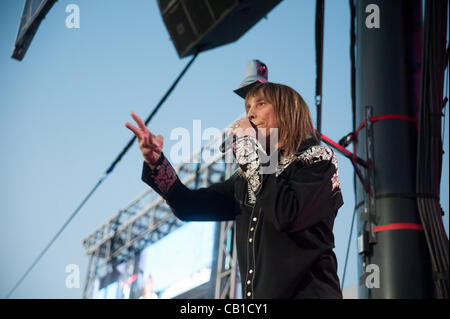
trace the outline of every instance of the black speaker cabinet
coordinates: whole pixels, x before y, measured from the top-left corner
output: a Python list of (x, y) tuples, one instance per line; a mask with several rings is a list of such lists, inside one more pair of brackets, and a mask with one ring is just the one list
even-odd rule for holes
[(205, 51), (237, 40), (263, 17), (269, 13), (281, 0), (157, 0), (163, 20), (174, 44), (180, 58), (188, 56), (198, 52)]

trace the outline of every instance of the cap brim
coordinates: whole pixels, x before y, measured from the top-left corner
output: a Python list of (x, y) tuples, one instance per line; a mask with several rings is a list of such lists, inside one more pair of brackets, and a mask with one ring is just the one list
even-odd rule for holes
[(262, 83), (261, 81), (256, 81), (254, 82), (249, 84), (238, 89), (237, 89), (233, 91), (240, 96), (245, 99), (245, 98), (247, 94), (251, 89), (251, 88), (257, 84)]

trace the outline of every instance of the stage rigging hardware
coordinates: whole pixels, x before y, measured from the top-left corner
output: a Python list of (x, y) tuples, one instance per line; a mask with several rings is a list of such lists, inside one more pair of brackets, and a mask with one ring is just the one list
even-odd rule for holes
[[(354, 124), (361, 123), (358, 129), (351, 134), (350, 139), (354, 144), (355, 154), (366, 154), (370, 169), (365, 177), (370, 184), (356, 183), (355, 194), (359, 250), (358, 263), (360, 298), (385, 299), (448, 298), (448, 239), (444, 231), (439, 206), (440, 164), (442, 160), (442, 145), (440, 141), (440, 117), (430, 118), (429, 112), (442, 113), (442, 86), (445, 67), (444, 63), (448, 0), (425, 0), (425, 28), (422, 37), (422, 4), (420, 0), (377, 1), (376, 5), (370, 0), (351, 1), (357, 25), (355, 43), (355, 93)], [(379, 13), (379, 24), (368, 24), (368, 13), (372, 10)], [(424, 188), (424, 180), (438, 187)], [(434, 159), (426, 162), (423, 158), (426, 152)], [(430, 127), (437, 127), (437, 133), (426, 129)], [(428, 200), (428, 206), (419, 206)]]

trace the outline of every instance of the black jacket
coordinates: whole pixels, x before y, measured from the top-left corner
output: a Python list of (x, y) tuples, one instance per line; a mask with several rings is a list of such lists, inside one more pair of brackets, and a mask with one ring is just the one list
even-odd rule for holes
[(195, 190), (188, 189), (178, 178), (175, 172), (163, 154), (152, 171), (144, 162), (142, 180), (157, 191), (167, 202), (177, 217), (185, 221), (213, 221), (236, 220), (236, 229), (237, 253), (242, 285), (242, 294), (244, 298), (342, 298), (337, 271), (337, 262), (333, 250), (334, 246), (333, 225), (338, 210), (343, 203), (337, 172), (336, 156), (332, 150), (324, 146), (320, 146), (316, 140), (311, 138), (303, 142), (295, 156), (280, 162), (279, 168), (276, 173), (259, 175), (254, 172), (253, 177), (257, 177), (256, 182), (251, 182), (252, 177), (245, 173), (251, 170), (238, 169), (235, 174), (226, 181)]

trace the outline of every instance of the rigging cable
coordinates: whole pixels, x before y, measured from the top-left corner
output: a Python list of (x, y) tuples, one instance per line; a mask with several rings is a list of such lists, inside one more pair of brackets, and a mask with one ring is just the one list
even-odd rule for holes
[[(355, 82), (356, 73), (355, 62), (355, 45), (356, 41), (355, 28), (355, 18), (356, 14), (354, 0), (349, 0), (350, 10), (350, 49), (351, 71), (351, 91), (352, 113), (352, 132), (356, 131), (356, 117)], [(352, 239), (352, 235), (353, 231), (355, 214), (356, 214), (356, 208), (353, 212), (350, 234), (349, 236), (343, 273), (342, 277), (341, 290), (344, 288), (345, 277), (346, 273), (349, 251), (350, 247), (350, 243)], [(354, 178), (354, 189), (356, 192), (356, 184), (357, 176), (356, 171), (353, 176)], [(356, 155), (356, 149), (355, 152)]]
[(442, 212), (439, 201), (443, 148), (441, 135), (442, 111), (445, 102), (442, 97), (446, 66), (448, 61), (445, 47), (447, 26), (447, 9), (448, 1), (426, 0), (425, 5), (424, 36), (423, 45), (421, 85), (421, 93), (418, 143), (417, 147), (416, 190), (417, 194), (433, 194), (433, 197), (417, 196), (417, 203), (420, 219), (423, 226), (432, 268), (435, 298), (448, 299), (449, 279), (449, 263), (448, 238), (443, 227)]

